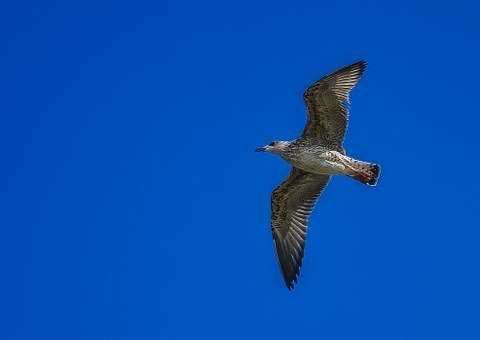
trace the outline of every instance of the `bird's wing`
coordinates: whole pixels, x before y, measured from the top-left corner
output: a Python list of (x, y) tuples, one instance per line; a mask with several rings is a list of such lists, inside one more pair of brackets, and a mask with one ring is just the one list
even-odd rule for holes
[(293, 168), (288, 178), (283, 182), (272, 192), (271, 201), (272, 218), (271, 225), (278, 261), (286, 284), (288, 289), (292, 289), (297, 280), (302, 262), (309, 217), (319, 196), (329, 181), (330, 175), (319, 175), (307, 173), (297, 168)]
[(344, 137), (347, 125), (349, 113), (347, 105), (349, 101), (349, 94), (352, 89), (357, 83), (361, 77), (367, 65), (365, 61), (359, 61), (336, 71), (328, 75), (311, 85), (304, 93), (304, 98), (308, 112), (308, 119), (302, 135), (303, 138), (317, 138), (323, 141), (327, 145), (334, 147), (341, 147)]

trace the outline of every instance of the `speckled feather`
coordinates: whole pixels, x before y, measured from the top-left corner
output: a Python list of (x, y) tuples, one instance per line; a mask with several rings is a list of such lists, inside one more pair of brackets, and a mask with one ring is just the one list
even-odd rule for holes
[(295, 168), (293, 168), (288, 178), (272, 192), (271, 208), (272, 220), (271, 225), (278, 261), (282, 271), (285, 282), (288, 288), (292, 289), (297, 280), (303, 260), (306, 237), (309, 217), (320, 194), (327, 184), (331, 176), (310, 174)]

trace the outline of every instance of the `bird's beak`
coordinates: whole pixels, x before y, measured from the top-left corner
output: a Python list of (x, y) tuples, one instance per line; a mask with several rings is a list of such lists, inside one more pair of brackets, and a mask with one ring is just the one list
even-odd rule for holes
[(255, 149), (255, 152), (265, 152), (266, 151), (266, 147), (259, 147)]

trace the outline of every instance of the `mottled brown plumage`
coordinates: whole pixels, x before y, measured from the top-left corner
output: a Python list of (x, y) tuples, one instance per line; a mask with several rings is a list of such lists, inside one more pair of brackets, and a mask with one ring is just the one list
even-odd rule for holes
[(342, 146), (349, 116), (348, 104), (350, 91), (355, 86), (365, 70), (366, 62), (360, 61), (331, 73), (312, 85), (303, 93), (308, 112), (307, 123), (300, 138), (290, 142), (284, 141), (274, 142), (256, 151), (265, 151), (277, 154), (290, 163), (293, 167), (289, 177), (272, 192), (271, 203), (271, 226), (278, 260), (287, 288), (292, 289), (297, 280), (303, 260), (309, 217), (319, 196), (329, 181), (331, 175), (340, 174), (349, 176), (368, 185), (375, 185), (379, 174), (379, 167), (375, 164), (359, 161), (347, 156)]
[(308, 110), (308, 120), (302, 135), (302, 139), (320, 139), (324, 146), (330, 146), (333, 150), (342, 146), (349, 116), (349, 111), (346, 105), (349, 99), (349, 94), (351, 90), (356, 84), (362, 75), (366, 67), (366, 61), (361, 61), (336, 71), (316, 82), (307, 89), (304, 93), (304, 100)]
[(272, 219), (271, 226), (278, 260), (287, 286), (290, 290), (296, 282), (303, 259), (305, 243), (309, 217), (320, 194), (327, 184), (330, 178), (330, 175), (324, 175), (310, 174), (296, 168), (293, 168), (288, 178), (274, 190), (272, 194), (271, 207)]

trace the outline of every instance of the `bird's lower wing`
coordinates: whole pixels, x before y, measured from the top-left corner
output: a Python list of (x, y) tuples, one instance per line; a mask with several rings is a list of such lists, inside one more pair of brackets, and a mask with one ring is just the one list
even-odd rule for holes
[(302, 263), (307, 232), (309, 217), (319, 196), (328, 183), (330, 175), (319, 175), (307, 173), (297, 168), (293, 168), (288, 178), (283, 182), (272, 192), (271, 203), (272, 216), (271, 225), (278, 261), (286, 284), (288, 289), (292, 289), (297, 280)]

